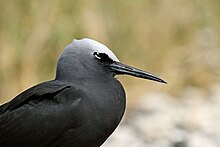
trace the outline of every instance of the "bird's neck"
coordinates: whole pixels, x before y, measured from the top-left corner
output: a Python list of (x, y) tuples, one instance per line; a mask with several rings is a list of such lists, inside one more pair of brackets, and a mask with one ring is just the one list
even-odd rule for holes
[(94, 83), (92, 84), (99, 83), (104, 83), (108, 82), (108, 81), (113, 79), (114, 78), (110, 75), (102, 73), (99, 73), (91, 71), (92, 72), (83, 71), (83, 69), (78, 70), (74, 69), (70, 70), (72, 69), (66, 70), (58, 69), (56, 73), (55, 81), (56, 80), (58, 80), (65, 83), (74, 84), (84, 85), (85, 84), (89, 84)]

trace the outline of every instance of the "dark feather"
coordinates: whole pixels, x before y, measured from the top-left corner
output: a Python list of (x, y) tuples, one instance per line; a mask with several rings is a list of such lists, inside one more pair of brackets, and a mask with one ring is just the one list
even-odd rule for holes
[[(48, 81), (50, 82), (45, 82), (35, 86), (23, 92), (10, 101), (11, 102), (6, 103), (0, 107), (0, 115), (6, 112), (7, 111), (12, 111), (17, 108), (24, 104), (29, 102), (35, 99), (40, 99), (38, 98), (44, 96), (42, 95), (47, 95), (48, 97), (52, 97), (58, 93), (66, 88), (70, 87), (69, 85), (56, 81)], [(49, 96), (50, 95), (52, 96)]]

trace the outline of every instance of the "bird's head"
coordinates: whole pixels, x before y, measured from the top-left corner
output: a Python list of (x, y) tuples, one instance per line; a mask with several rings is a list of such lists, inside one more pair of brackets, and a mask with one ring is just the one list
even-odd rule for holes
[(121, 63), (112, 51), (107, 47), (103, 44), (94, 40), (86, 38), (80, 40), (76, 40), (74, 39), (72, 43), (66, 47), (60, 58), (58, 62), (57, 69), (57, 78), (67, 78), (65, 77), (74, 78), (79, 78), (81, 79), (92, 78), (95, 76), (109, 76), (109, 75), (113, 77), (116, 75), (122, 75), (124, 74), (133, 76), (146, 79), (155, 81), (163, 83), (167, 83), (165, 81), (150, 73), (130, 66)]

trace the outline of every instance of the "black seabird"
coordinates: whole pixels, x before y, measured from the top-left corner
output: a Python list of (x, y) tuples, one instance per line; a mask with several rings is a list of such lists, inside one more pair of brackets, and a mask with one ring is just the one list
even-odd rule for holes
[(99, 147), (112, 133), (118, 125), (121, 120), (125, 110), (126, 101), (124, 89), (118, 80), (114, 78), (115, 75), (120, 74), (126, 74), (159, 82), (166, 83), (166, 82), (152, 74), (120, 63), (116, 56), (104, 45), (94, 40), (85, 38), (81, 40), (75, 40), (69, 45), (65, 49), (58, 61), (56, 76), (54, 80), (48, 81), (37, 85), (23, 92), (7, 103), (0, 106), (0, 147), (86, 147)]

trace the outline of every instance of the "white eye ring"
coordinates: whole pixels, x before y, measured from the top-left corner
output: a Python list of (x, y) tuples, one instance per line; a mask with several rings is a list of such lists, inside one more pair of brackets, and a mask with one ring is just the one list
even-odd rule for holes
[(95, 52), (94, 55), (94, 57), (98, 59), (99, 60), (103, 59), (101, 58), (99, 53), (97, 52)]

